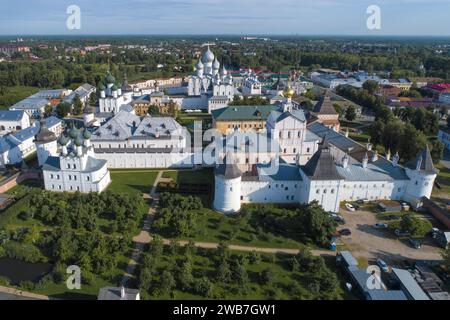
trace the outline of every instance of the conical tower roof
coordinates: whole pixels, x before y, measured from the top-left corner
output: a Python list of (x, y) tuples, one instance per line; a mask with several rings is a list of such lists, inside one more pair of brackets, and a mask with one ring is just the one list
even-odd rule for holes
[(37, 135), (36, 136), (35, 142), (41, 144), (52, 142), (57, 140), (57, 138), (54, 132), (50, 131), (46, 126), (44, 117), (42, 116), (40, 120), (40, 129)]
[(438, 171), (434, 166), (433, 162), (428, 145), (426, 145), (424, 149), (418, 154), (415, 160), (409, 161), (405, 166), (412, 170), (416, 170), (419, 161), (421, 162), (420, 165), (419, 170), (421, 171), (433, 173), (437, 173)]
[(334, 160), (331, 154), (330, 146), (329, 141), (329, 135), (327, 134), (323, 139), (322, 143), (320, 144), (319, 149), (307, 163), (302, 168), (303, 172), (312, 180), (340, 180), (344, 179), (338, 174)]
[(221, 175), (225, 177), (227, 179), (234, 179), (242, 176), (242, 173), (236, 164), (234, 160), (234, 158), (231, 152), (228, 152), (224, 159), (223, 164), (218, 165), (215, 170), (215, 175)]
[(329, 91), (327, 90), (322, 98), (316, 105), (314, 109), (314, 113), (322, 115), (336, 115), (338, 114), (334, 108), (331, 101), (331, 96)]

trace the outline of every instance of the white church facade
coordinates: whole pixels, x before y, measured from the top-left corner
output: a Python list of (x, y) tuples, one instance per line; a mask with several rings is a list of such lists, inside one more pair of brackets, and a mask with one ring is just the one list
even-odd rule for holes
[(92, 135), (86, 130), (79, 130), (72, 128), (69, 132), (69, 138), (62, 134), (58, 140), (54, 133), (48, 130), (45, 126), (41, 126), (41, 129), (35, 140), (39, 164), (42, 168), (45, 189), (57, 192), (80, 192), (85, 193), (94, 192), (98, 193), (103, 191), (107, 188), (111, 180), (106, 160), (97, 159), (93, 148), (90, 141)]

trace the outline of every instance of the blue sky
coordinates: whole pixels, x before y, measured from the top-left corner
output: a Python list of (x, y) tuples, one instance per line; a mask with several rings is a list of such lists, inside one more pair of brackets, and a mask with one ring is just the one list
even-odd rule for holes
[[(450, 0), (94, 0), (0, 0), (0, 35), (27, 34), (194, 34), (265, 34), (332, 35), (336, 34), (355, 35), (425, 35), (450, 36)], [(381, 31), (370, 31), (366, 29), (367, 7), (374, 4), (381, 8)], [(81, 30), (70, 30), (66, 29), (67, 7), (73, 4), (81, 8)]]

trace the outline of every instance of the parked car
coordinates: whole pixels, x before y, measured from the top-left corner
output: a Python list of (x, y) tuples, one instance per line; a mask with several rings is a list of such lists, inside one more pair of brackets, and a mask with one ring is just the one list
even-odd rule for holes
[(337, 214), (333, 213), (332, 212), (331, 216), (333, 219), (335, 221), (341, 224), (345, 224), (345, 219), (341, 216)]
[(397, 237), (402, 237), (409, 236), (409, 233), (405, 232), (401, 232), (401, 230), (399, 229), (395, 229), (395, 231), (394, 232)]
[(408, 240), (412, 247), (416, 249), (420, 249), (421, 247), (421, 242), (418, 240), (412, 238), (408, 238)]
[(352, 204), (346, 203), (345, 206), (347, 209), (348, 210), (352, 212), (354, 212), (356, 210), (354, 206)]
[(349, 229), (343, 229), (338, 231), (341, 236), (350, 236), (351, 234), (351, 230)]
[(374, 228), (380, 229), (384, 229), (388, 228), (388, 225), (386, 223), (382, 223), (378, 222), (380, 223), (375, 223), (374, 226)]
[(381, 259), (377, 259), (376, 264), (377, 262), (377, 264), (383, 272), (389, 272), (389, 268), (385, 261), (384, 261)]
[(401, 217), (393, 215), (388, 215), (390, 216), (385, 217), (385, 220), (392, 221), (400, 221), (401, 219)]
[(437, 228), (432, 228), (429, 233), (430, 236), (435, 239), (439, 233), (441, 231)]

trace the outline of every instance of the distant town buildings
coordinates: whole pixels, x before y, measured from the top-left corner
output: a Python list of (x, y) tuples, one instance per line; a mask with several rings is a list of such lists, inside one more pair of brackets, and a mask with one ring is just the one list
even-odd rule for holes
[(445, 149), (450, 150), (450, 128), (446, 127), (447, 128), (441, 128), (438, 133), (438, 138), (443, 144)]

